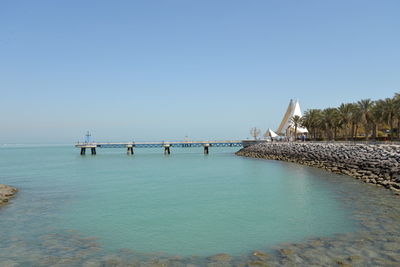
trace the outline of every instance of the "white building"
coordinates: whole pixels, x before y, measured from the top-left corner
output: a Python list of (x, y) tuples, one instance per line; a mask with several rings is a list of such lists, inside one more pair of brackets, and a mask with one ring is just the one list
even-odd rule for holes
[[(295, 101), (291, 99), (288, 107), (280, 124), (277, 131), (276, 132), (281, 135), (289, 136), (293, 135), (295, 130), (292, 121), (291, 123), (291, 118), (296, 115), (300, 117), (302, 117), (301, 109), (300, 108), (299, 101), (297, 100)], [(296, 135), (309, 132), (306, 130), (308, 129), (298, 126)]]

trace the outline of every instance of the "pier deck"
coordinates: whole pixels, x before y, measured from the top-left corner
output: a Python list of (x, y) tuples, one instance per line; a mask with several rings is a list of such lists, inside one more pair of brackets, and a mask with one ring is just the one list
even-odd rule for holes
[(164, 154), (170, 154), (170, 147), (204, 147), (204, 153), (208, 155), (209, 147), (243, 147), (243, 142), (239, 140), (225, 140), (223, 141), (180, 141), (164, 142), (166, 141), (158, 142), (90, 142), (76, 143), (74, 146), (81, 149), (81, 155), (85, 155), (86, 148), (91, 149), (92, 154), (96, 154), (96, 148), (127, 148), (127, 154), (133, 154), (133, 148), (164, 148)]

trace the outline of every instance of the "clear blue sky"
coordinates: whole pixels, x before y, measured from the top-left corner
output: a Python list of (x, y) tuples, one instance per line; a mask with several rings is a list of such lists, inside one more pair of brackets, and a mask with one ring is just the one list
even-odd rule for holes
[(256, 126), (264, 130), (277, 127), (290, 98), (299, 98), (303, 109), (328, 107), (365, 98), (377, 99), (391, 96), (400, 89), (400, 0), (337, 0), (333, 1), (309, 0), (198, 1), (186, 0), (101, 1), (97, 0), (41, 1), (3, 0), (0, 4), (0, 143), (69, 143), (81, 138), (88, 129), (98, 141), (183, 139), (186, 134), (193, 139), (247, 138), (251, 127)]

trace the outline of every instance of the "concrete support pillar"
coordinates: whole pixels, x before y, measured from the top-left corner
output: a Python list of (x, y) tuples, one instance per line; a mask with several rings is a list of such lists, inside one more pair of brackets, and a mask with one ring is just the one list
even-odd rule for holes
[(81, 152), (80, 153), (81, 155), (85, 155), (86, 149), (87, 148), (81, 147)]
[(132, 145), (128, 145), (127, 148), (127, 155), (133, 155), (134, 154), (133, 150), (133, 146)]
[(204, 149), (204, 153), (205, 155), (209, 154), (209, 144), (205, 144), (203, 145)]
[(92, 155), (96, 155), (96, 148), (94, 147), (92, 148), (91, 149), (91, 153)]
[(170, 145), (164, 145), (164, 154), (167, 155), (168, 154), (169, 156), (170, 152)]

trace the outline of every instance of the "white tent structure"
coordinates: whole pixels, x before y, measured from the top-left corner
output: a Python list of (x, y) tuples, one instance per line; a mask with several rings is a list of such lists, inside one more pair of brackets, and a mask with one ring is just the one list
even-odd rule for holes
[(267, 136), (271, 137), (273, 139), (278, 137), (278, 134), (277, 134), (273, 131), (270, 129), (268, 129), (267, 134)]
[[(297, 116), (302, 117), (301, 109), (300, 108), (299, 101), (297, 100), (295, 101), (291, 99), (288, 107), (280, 124), (277, 131), (278, 134), (282, 134), (288, 136), (295, 133), (294, 132), (294, 126), (292, 125), (291, 118), (297, 115)], [(295, 134), (301, 134), (306, 133), (309, 131), (307, 129), (302, 127), (298, 127), (297, 129), (297, 133)]]

